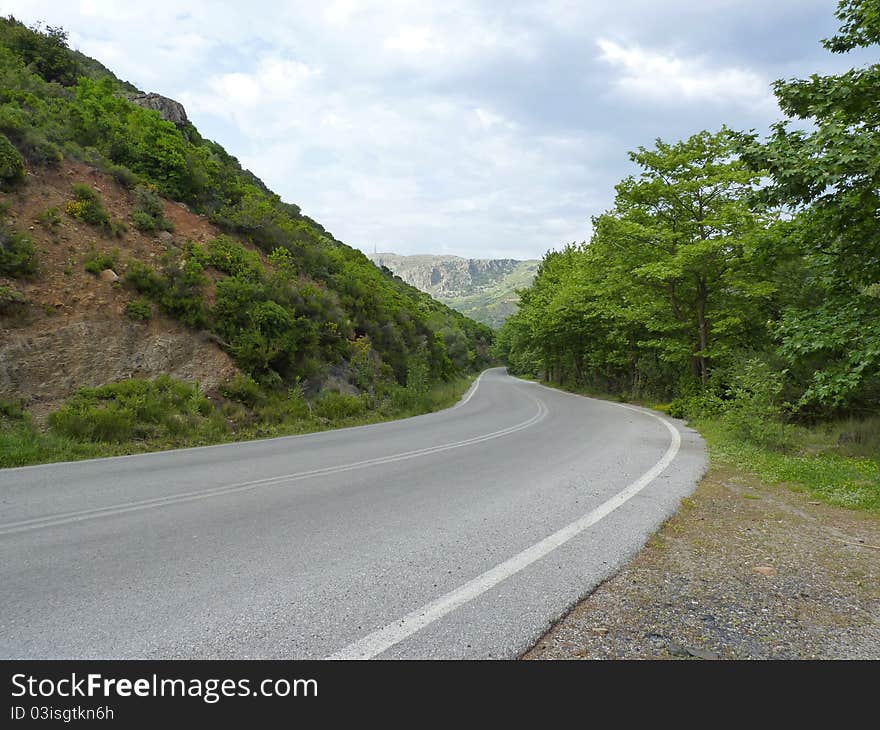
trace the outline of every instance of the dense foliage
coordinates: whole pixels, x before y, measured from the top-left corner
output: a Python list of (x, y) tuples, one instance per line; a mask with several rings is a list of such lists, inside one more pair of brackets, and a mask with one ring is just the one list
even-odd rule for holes
[[(780, 122), (766, 141), (753, 134), (702, 132), (674, 145), (658, 140), (651, 149), (641, 148), (630, 156), (641, 172), (619, 183), (614, 208), (595, 218), (592, 241), (547, 254), (532, 287), (523, 291), (520, 310), (497, 335), (496, 349), (514, 371), (632, 397), (675, 399), (673, 413), (721, 414), (749, 440), (768, 438), (771, 423), (783, 417), (812, 421), (850, 413), (876, 413), (880, 404), (880, 146), (880, 64), (838, 75), (777, 82), (774, 89), (783, 111), (810, 124), (800, 128)], [(835, 53), (880, 42), (880, 11), (875, 0), (846, 0), (838, 5), (841, 32), (824, 44)]]
[[(163, 215), (160, 195), (183, 203), (208, 218), (235, 238), (219, 238), (204, 250), (171, 251), (160, 271), (133, 264), (125, 278), (131, 286), (191, 327), (211, 329), (240, 365), (265, 386), (277, 386), (313, 376), (358, 357), (367, 342), (374, 369), (369, 385), (379, 380), (405, 385), (409, 372), (426, 364), (430, 379), (447, 379), (487, 363), (491, 330), (464, 317), (379, 270), (364, 255), (342, 243), (293, 205), (285, 203), (217, 144), (203, 138), (191, 123), (179, 127), (129, 100), (136, 90), (115, 77), (98, 63), (68, 49), (63, 29), (29, 28), (10, 18), (0, 20), (0, 136), (4, 180), (17, 183), (16, 159), (22, 158), (30, 165), (56, 165), (67, 154), (97, 166), (133, 192), (132, 226), (144, 231), (172, 230), (173, 226)], [(108, 217), (93, 190), (78, 185), (64, 211), (69, 215), (120, 237), (126, 228)], [(252, 244), (270, 257), (268, 266), (238, 241)], [(216, 300), (208, 303), (208, 267), (218, 275), (209, 281)]]

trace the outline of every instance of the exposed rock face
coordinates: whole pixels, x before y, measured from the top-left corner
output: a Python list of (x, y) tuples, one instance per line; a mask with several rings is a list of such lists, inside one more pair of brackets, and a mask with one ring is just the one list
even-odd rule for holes
[(136, 104), (144, 108), (154, 110), (159, 112), (162, 118), (173, 123), (178, 126), (182, 126), (186, 124), (188, 120), (185, 110), (182, 104), (174, 100), (155, 93), (147, 93), (132, 97), (131, 101)]
[(214, 344), (182, 328), (168, 329), (168, 322), (134, 323), (119, 317), (92, 316), (75, 319), (38, 333), (10, 330), (0, 333), (0, 398), (14, 400), (26, 396), (28, 407), (39, 417), (80, 387), (97, 386), (131, 377), (152, 378), (165, 373), (182, 380), (197, 381), (204, 391), (213, 388), (233, 375), (236, 370), (230, 358)]
[(521, 262), (513, 259), (467, 259), (455, 256), (434, 256), (426, 255), (402, 256), (391, 253), (377, 253), (369, 257), (378, 265), (386, 267), (411, 285), (436, 297), (456, 297), (472, 295), (494, 287), (501, 279), (515, 271)]
[(467, 259), (455, 256), (441, 256), (423, 255), (403, 256), (391, 253), (377, 253), (369, 256), (377, 266), (384, 266), (409, 284), (429, 294), (440, 301), (477, 320), (494, 327), (500, 326), (506, 318), (516, 310), (518, 300), (516, 289), (529, 286), (540, 262), (509, 259)]

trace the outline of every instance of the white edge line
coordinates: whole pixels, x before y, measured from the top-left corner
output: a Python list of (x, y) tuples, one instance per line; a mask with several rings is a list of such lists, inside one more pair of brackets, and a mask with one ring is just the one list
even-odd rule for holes
[(543, 558), (613, 512), (645, 488), (671, 464), (681, 447), (681, 433), (669, 421), (655, 414), (626, 405), (614, 403), (619, 406), (651, 417), (663, 423), (671, 435), (670, 445), (659, 461), (645, 474), (618, 493), (575, 521), (454, 590), (411, 612), (400, 619), (373, 632), (328, 657), (329, 660), (365, 660), (374, 658), (424, 628), (491, 589), (503, 581)]
[(484, 374), (493, 368), (487, 368), (481, 372), (460, 401), (451, 407), (436, 411), (385, 421), (341, 428), (332, 428), (300, 434), (285, 435), (259, 439), (251, 439), (240, 441), (231, 441), (208, 445), (140, 452), (113, 456), (52, 462), (0, 468), (0, 475), (19, 471), (73, 465), (80, 465), (92, 463), (164, 455), (183, 452), (214, 449), (226, 447), (242, 447), (252, 444), (259, 444), (277, 441), (301, 439), (334, 433), (339, 433), (384, 426), (390, 424), (417, 418), (445, 413), (456, 409), (466, 404), (476, 391), (476, 387)]

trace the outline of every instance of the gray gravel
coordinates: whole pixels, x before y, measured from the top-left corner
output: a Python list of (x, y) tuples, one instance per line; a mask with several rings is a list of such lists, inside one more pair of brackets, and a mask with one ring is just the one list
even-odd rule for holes
[(636, 559), (616, 576), (602, 585), (538, 642), (527, 659), (581, 658), (712, 659), (880, 659), (880, 519), (874, 516), (818, 504), (805, 495), (766, 485), (728, 470), (712, 469), (683, 510), (656, 534)]

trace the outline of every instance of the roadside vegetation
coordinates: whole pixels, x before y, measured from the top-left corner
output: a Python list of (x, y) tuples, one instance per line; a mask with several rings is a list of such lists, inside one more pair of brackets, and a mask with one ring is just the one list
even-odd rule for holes
[[(640, 170), (617, 185), (614, 208), (596, 217), (591, 241), (546, 254), (533, 285), (522, 291), (520, 309), (497, 334), (495, 352), (513, 371), (574, 389), (649, 403), (660, 403), (673, 416), (687, 418), (706, 435), (713, 458), (756, 473), (766, 480), (808, 490), (832, 504), (880, 510), (880, 229), (876, 218), (880, 202), (880, 117), (874, 101), (880, 91), (880, 64), (837, 75), (775, 82), (774, 89), (781, 109), (799, 123), (779, 122), (767, 139), (726, 129), (700, 132), (683, 141), (639, 148), (630, 157)], [(837, 8), (842, 30), (823, 44), (835, 54), (879, 44), (880, 20), (873, 1), (845, 0)]]
[(133, 379), (96, 388), (81, 388), (40, 426), (19, 404), (0, 401), (0, 468), (83, 459), (291, 435), (376, 423), (440, 410), (455, 405), (473, 381), (475, 376), (461, 376), (445, 382), (429, 384), (416, 378), (405, 386), (392, 385), (380, 392), (357, 395), (328, 391), (308, 400), (299, 389), (267, 392), (254, 381), (241, 375), (216, 395), (204, 396), (196, 385), (162, 377), (152, 381)]

